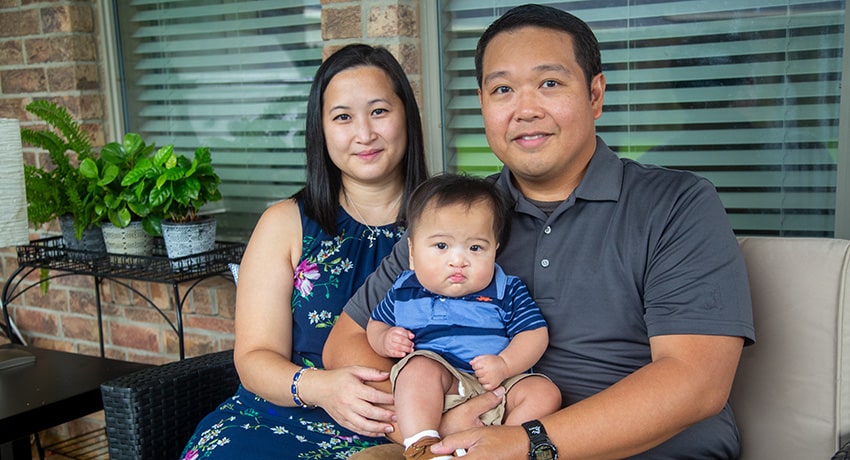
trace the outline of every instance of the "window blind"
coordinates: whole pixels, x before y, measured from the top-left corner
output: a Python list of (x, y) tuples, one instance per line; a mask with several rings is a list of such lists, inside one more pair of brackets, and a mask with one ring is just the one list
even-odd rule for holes
[(131, 0), (114, 2), (119, 29), (127, 131), (138, 132), (148, 141), (160, 146), (174, 143), (176, 151), (189, 155), (199, 146), (209, 146), (216, 171), (221, 177), (223, 202), (211, 204), (223, 212), (217, 216), (219, 237), (233, 239), (247, 239), (259, 216), (269, 203), (289, 196), (304, 184), (304, 121), (310, 82), (322, 58), (321, 8), (318, 2), (306, 0), (198, 1)]
[[(643, 162), (690, 170), (709, 178), (717, 188), (737, 235), (832, 236), (834, 229), (836, 162), (845, 1), (785, 0), (713, 1), (597, 0), (592, 1), (542, 1), (575, 14), (589, 24), (599, 39), (607, 88), (604, 113), (597, 123), (598, 134), (619, 154)], [(519, 1), (444, 0), (439, 3), (442, 14), (443, 90), (446, 110), (444, 122), (447, 164), (452, 168), (477, 174), (488, 174), (502, 167), (487, 145), (477, 99), (473, 57), (478, 38), (488, 24)]]

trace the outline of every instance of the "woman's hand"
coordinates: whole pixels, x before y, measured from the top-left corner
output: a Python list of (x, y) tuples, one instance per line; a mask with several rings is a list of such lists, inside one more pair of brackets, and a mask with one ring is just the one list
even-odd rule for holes
[(332, 370), (313, 371), (304, 373), (299, 383), (299, 394), (305, 403), (319, 405), (335, 420), (342, 426), (362, 435), (374, 437), (379, 437), (394, 431), (391, 423), (395, 418), (394, 411), (381, 406), (391, 406), (393, 402), (392, 394), (381, 391), (367, 384), (367, 382), (380, 382), (388, 379), (388, 373), (361, 366), (351, 366)]

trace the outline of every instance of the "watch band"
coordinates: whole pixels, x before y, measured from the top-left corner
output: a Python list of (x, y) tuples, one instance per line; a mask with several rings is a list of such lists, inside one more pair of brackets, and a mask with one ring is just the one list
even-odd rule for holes
[(549, 441), (546, 431), (542, 424), (537, 420), (533, 420), (522, 423), (522, 426), (526, 431), (533, 444), (536, 441)]
[(528, 457), (533, 460), (557, 460), (558, 456), (557, 449), (548, 437), (545, 429), (539, 420), (532, 420), (522, 424), (530, 440), (530, 447)]

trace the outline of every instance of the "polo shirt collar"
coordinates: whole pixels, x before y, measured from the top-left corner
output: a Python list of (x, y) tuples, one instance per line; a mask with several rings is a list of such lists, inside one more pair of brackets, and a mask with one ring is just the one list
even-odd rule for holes
[(579, 198), (590, 201), (617, 201), (621, 192), (623, 177), (623, 165), (621, 160), (598, 135), (596, 149), (591, 159), (585, 174), (574, 193)]

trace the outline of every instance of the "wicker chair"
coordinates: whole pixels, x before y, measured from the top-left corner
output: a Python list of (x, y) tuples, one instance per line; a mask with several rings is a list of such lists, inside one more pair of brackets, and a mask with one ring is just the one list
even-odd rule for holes
[(161, 365), (108, 381), (101, 386), (110, 456), (111, 460), (142, 459), (177, 459), (199, 421), (221, 403), (236, 392), (239, 381), (234, 365), (232, 349)]

